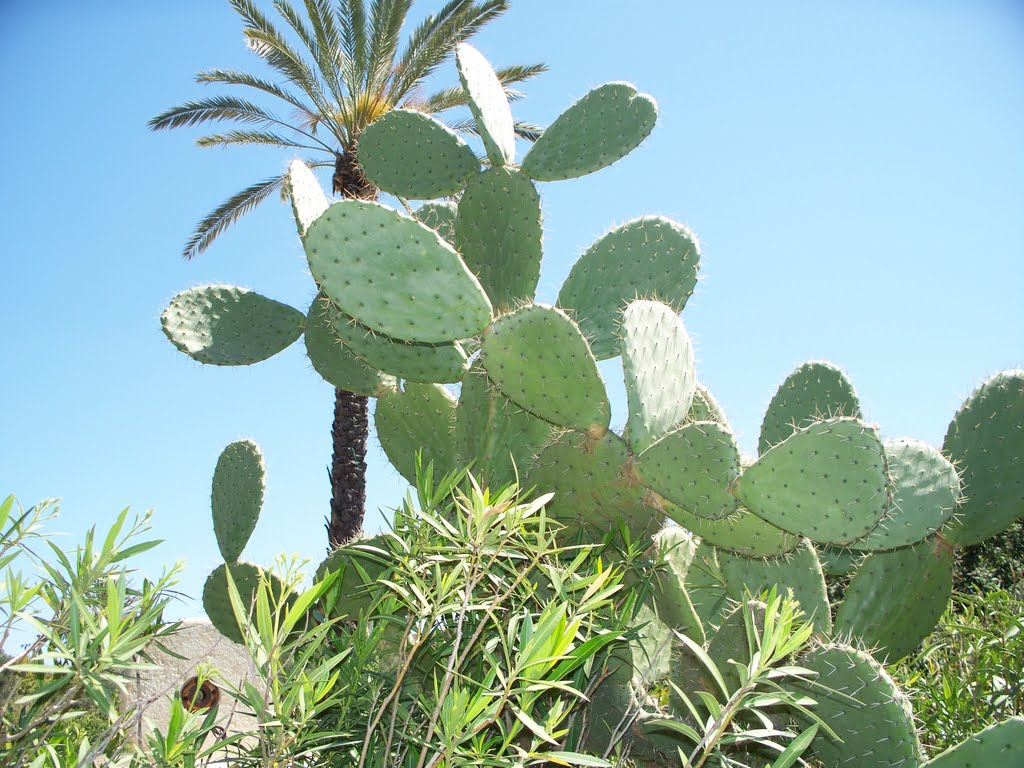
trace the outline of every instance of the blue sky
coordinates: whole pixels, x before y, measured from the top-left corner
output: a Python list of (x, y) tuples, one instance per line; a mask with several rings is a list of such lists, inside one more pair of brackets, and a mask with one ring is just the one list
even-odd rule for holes
[[(723, 404), (746, 452), (753, 452), (763, 410), (781, 379), (804, 359), (829, 359), (845, 369), (857, 387), (867, 416), (889, 437), (914, 436), (938, 444), (958, 404), (985, 376), (1024, 363), (1024, 11), (1016, 2), (696, 3), (662, 0), (638, 3), (521, 0), (473, 41), (495, 64), (545, 60), (552, 71), (529, 85), (517, 116), (544, 125), (584, 92), (608, 80), (630, 80), (657, 98), (662, 113), (651, 139), (618, 165), (583, 179), (542, 186), (546, 250), (538, 299), (552, 300), (575, 258), (611, 225), (656, 212), (689, 224), (700, 236), (704, 253), (701, 285), (683, 315), (698, 350), (698, 374)], [(284, 551), (320, 558), (325, 542), (331, 389), (313, 373), (299, 344), (257, 367), (234, 369), (203, 367), (175, 351), (160, 331), (159, 315), (174, 293), (200, 283), (240, 284), (303, 308), (314, 292), (287, 207), (272, 199), (191, 264), (179, 259), (180, 248), (197, 220), (233, 192), (282, 168), (291, 157), (276, 150), (200, 150), (191, 143), (200, 132), (149, 133), (145, 121), (165, 107), (217, 90), (192, 83), (193, 72), (208, 67), (260, 68), (242, 43), (240, 22), (224, 1), (57, 3), (0, 5), (6, 118), (0, 126), (7, 178), (2, 217), (0, 336), (7, 371), (0, 381), (4, 434), (0, 455), (0, 496), (13, 491), (25, 505), (46, 497), (63, 497), (62, 530), (78, 537), (90, 524), (108, 524), (124, 506), (156, 509), (155, 534), (167, 541), (143, 565), (186, 558), (185, 591), (195, 596), (218, 558), (209, 517), (209, 482), (218, 454), (229, 441), (251, 436), (263, 446), (270, 476), (264, 515), (244, 556), (261, 563)], [(375, 447), (370, 461), (368, 529), (376, 529), (405, 486)], [(603, 367), (620, 424), (624, 420), (622, 386), (613, 364)], [(451, 63), (438, 74), (439, 85), (456, 81)], [(196, 614), (196, 604), (183, 603), (179, 615)], [(419, 0), (420, 14), (441, 3)]]

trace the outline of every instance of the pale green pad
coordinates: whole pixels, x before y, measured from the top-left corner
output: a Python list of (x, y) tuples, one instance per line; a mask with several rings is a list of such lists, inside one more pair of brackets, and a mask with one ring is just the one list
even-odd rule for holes
[(940, 538), (936, 538), (902, 549), (871, 554), (861, 565), (849, 585), (837, 612), (835, 627), (837, 634), (858, 637), (878, 659), (894, 662), (911, 652), (931, 633), (948, 604), (952, 589), (953, 549)]
[(359, 200), (346, 200), (334, 204), (311, 226), (304, 243), (312, 275), (326, 295), (344, 312), (366, 326), (397, 339), (433, 343), (454, 341), (480, 333), (491, 321), (491, 305), (481, 286), (452, 247), (435, 232), (416, 220), (380, 204)]
[(888, 471), (893, 483), (894, 497), (889, 510), (867, 536), (850, 544), (851, 548), (863, 551), (871, 551), (893, 549), (922, 541), (940, 529), (953, 513), (960, 495), (960, 482), (955, 469), (937, 450), (917, 440), (902, 439), (886, 442), (885, 447)]
[(488, 377), (477, 360), (463, 380), (456, 415), (455, 438), (460, 464), (468, 465), (472, 462), (471, 471), (482, 485), (499, 488), (513, 481), (523, 480), (536, 453), (549, 439), (551, 424), (521, 408), (506, 397)]
[(881, 665), (866, 653), (846, 645), (835, 643), (817, 647), (797, 660), (798, 665), (819, 673), (814, 686), (794, 683), (786, 685), (818, 702), (813, 710), (840, 738), (842, 742), (832, 739), (824, 729), (820, 729), (810, 748), (825, 768), (916, 768), (923, 760), (922, 750), (914, 724), (910, 704)]
[(463, 43), (456, 46), (456, 62), (461, 84), (467, 96), (468, 103), (491, 164), (496, 167), (513, 163), (515, 155), (515, 143), (514, 124), (510, 106), (503, 87), (487, 60), (473, 46)]
[(804, 539), (795, 550), (782, 556), (768, 559), (762, 558), (751, 558), (724, 552), (720, 553), (719, 560), (730, 596), (736, 600), (744, 600), (747, 592), (756, 597), (762, 592), (777, 586), (778, 593), (784, 595), (790, 590), (804, 612), (805, 620), (813, 622), (816, 632), (827, 634), (831, 631), (831, 616), (823, 570), (813, 546)]
[(836, 418), (815, 423), (797, 432), (765, 453), (738, 478), (733, 491), (745, 506), (771, 524), (819, 543), (846, 544), (862, 537), (875, 526), (888, 508), (889, 496), (884, 450), (876, 429), (856, 419)]
[(428, 202), (417, 208), (414, 214), (419, 221), (429, 228), (437, 232), (440, 237), (450, 244), (455, 244), (455, 224), (458, 208), (455, 202)]
[(699, 422), (689, 424), (667, 434), (637, 457), (637, 471), (643, 483), (660, 495), (698, 517), (721, 518), (734, 514), (739, 503), (730, 492), (730, 485), (738, 476), (740, 469), (740, 459), (734, 436), (728, 429), (715, 422)]
[(943, 534), (957, 547), (967, 547), (981, 542), (1005, 530), (1024, 515), (1024, 380), (1024, 370), (1016, 369), (1002, 372), (989, 379), (976, 389), (957, 412), (948, 429), (942, 451), (960, 469), (965, 499)]
[(302, 335), (305, 317), (299, 310), (243, 288), (223, 285), (213, 285), (189, 289), (175, 296), (161, 316), (161, 323), (165, 334), (175, 347), (200, 363), (225, 366), (250, 365), (266, 359), (287, 348)]
[(597, 359), (607, 359), (619, 355), (619, 329), (622, 311), (628, 303), (638, 298), (657, 299), (681, 313), (696, 284), (700, 255), (697, 240), (688, 228), (661, 216), (645, 216), (617, 227), (597, 240), (575, 264), (559, 292), (557, 305), (568, 311), (584, 332)]
[(719, 423), (728, 429), (730, 425), (723, 409), (707, 388), (698, 383), (695, 391), (693, 400), (686, 420), (691, 422), (712, 421)]
[(579, 329), (561, 310), (544, 305), (530, 305), (500, 317), (487, 329), (482, 342), (482, 363), (488, 375), (508, 397), (524, 408), (553, 424), (599, 435), (607, 430), (610, 420), (610, 405), (596, 362)]
[(693, 349), (683, 323), (673, 308), (659, 302), (640, 300), (629, 303), (623, 314), (621, 332), (621, 353), (628, 407), (627, 431), (631, 449), (639, 454), (686, 419), (697, 387)]
[(467, 355), (459, 342), (436, 344), (402, 341), (375, 332), (331, 306), (326, 309), (332, 330), (346, 348), (371, 367), (405, 380), (426, 383), (452, 383), (460, 381), (468, 369)]
[(559, 539), (567, 542), (581, 533), (584, 541), (599, 542), (610, 533), (618, 531), (621, 518), (633, 541), (649, 539), (660, 529), (663, 517), (644, 504), (644, 491), (631, 472), (629, 452), (624, 442), (615, 433), (607, 432), (598, 440), (577, 432), (567, 431), (541, 451), (528, 475), (526, 487), (536, 486), (537, 493), (555, 492), (555, 496), (547, 507), (548, 515), (566, 526)]
[(701, 541), (686, 572), (684, 584), (695, 610), (706, 632), (710, 633), (712, 628), (719, 626), (730, 605), (730, 601), (718, 560), (718, 549), (706, 541)]
[(654, 575), (650, 599), (659, 620), (669, 627), (684, 633), (702, 645), (705, 641), (704, 627), (687, 592), (685, 584), (686, 575), (697, 548), (696, 540), (680, 527), (663, 527), (654, 538), (660, 559), (665, 563)]
[(603, 85), (591, 91), (561, 114), (544, 132), (527, 154), (522, 163), (523, 171), (532, 178), (542, 181), (552, 181), (580, 177), (613, 164), (637, 147), (652, 131), (657, 118), (657, 106), (650, 96), (640, 93), (629, 83), (613, 82)]
[(686, 528), (706, 542), (719, 548), (745, 555), (765, 557), (779, 555), (792, 550), (799, 544), (799, 538), (772, 525), (741, 506), (733, 515), (719, 519), (702, 518), (666, 501), (664, 510), (674, 522)]
[(867, 556), (865, 553), (841, 547), (836, 547), (825, 545), (817, 545), (816, 550), (824, 573), (830, 576), (845, 576), (853, 574)]
[(1024, 764), (1024, 718), (1015, 716), (986, 728), (940, 754), (924, 764), (923, 768), (1018, 768)]
[(859, 400), (849, 379), (839, 368), (828, 362), (812, 361), (801, 365), (784, 380), (770, 402), (762, 423), (758, 451), (762, 454), (794, 433), (797, 429), (805, 427), (815, 421), (842, 416), (861, 419)]
[(412, 110), (396, 109), (388, 112), (368, 126), (359, 139), (358, 155), (359, 163), (368, 179), (382, 190), (398, 197), (408, 199), (433, 199), (454, 195), (461, 191), (467, 179), (479, 170), (479, 163), (473, 151), (465, 141), (443, 123), (428, 114)]
[(378, 534), (372, 537), (361, 538), (343, 545), (334, 550), (319, 566), (316, 573), (317, 580), (321, 580), (331, 573), (343, 569), (338, 591), (339, 595), (333, 610), (335, 615), (343, 614), (354, 617), (368, 610), (372, 605), (371, 586), (384, 576), (390, 566), (390, 552), (387, 546), (385, 534)]
[[(237, 562), (229, 564), (220, 564), (208, 577), (203, 588), (203, 607), (213, 626), (224, 636), (234, 642), (242, 644), (244, 640), (230, 601), (226, 571), (230, 568), (232, 578), (238, 591), (244, 609), (248, 611), (256, 594), (263, 572), (261, 568), (247, 562)], [(276, 575), (268, 574), (276, 596), (283, 594), (284, 586)]]
[(417, 451), (422, 451), (423, 466), (433, 462), (435, 478), (458, 467), (453, 440), (456, 400), (442, 385), (405, 382), (404, 391), (391, 390), (378, 398), (375, 409), (375, 425), (378, 438), (386, 455), (402, 476), (411, 484), (416, 484), (415, 455)]
[(531, 181), (518, 170), (506, 168), (493, 168), (470, 179), (459, 202), (455, 231), (455, 245), (469, 269), (476, 275), (497, 311), (512, 309), (533, 300), (540, 273), (543, 231), (540, 198)]
[(327, 210), (330, 204), (319, 182), (309, 167), (302, 160), (295, 159), (289, 163), (286, 185), (287, 193), (290, 198), (293, 214), (300, 237), (304, 237), (312, 223)]
[(319, 293), (309, 308), (304, 339), (307, 355), (315, 371), (326, 381), (338, 389), (369, 397), (375, 397), (387, 390), (398, 386), (395, 378), (369, 366), (343, 345), (331, 326), (327, 311), (326, 299)]
[(226, 562), (234, 562), (239, 558), (257, 523), (263, 503), (265, 488), (265, 470), (261, 449), (251, 439), (230, 443), (221, 453), (216, 466), (212, 483), (211, 502), (214, 530), (220, 551)]

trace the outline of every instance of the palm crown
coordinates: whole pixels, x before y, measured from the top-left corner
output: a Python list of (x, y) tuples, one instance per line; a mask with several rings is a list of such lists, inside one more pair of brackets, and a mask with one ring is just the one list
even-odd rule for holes
[[(419, 92), (424, 82), (459, 44), (508, 9), (508, 0), (451, 0), (413, 29), (403, 50), (399, 39), (413, 0), (372, 0), (368, 10), (363, 0), (303, 0), (304, 16), (287, 0), (273, 0), (273, 5), (304, 49), (298, 48), (249, 0), (228, 0), (244, 21), (244, 34), (250, 49), (284, 80), (284, 85), (240, 70), (214, 69), (198, 72), (196, 81), (248, 87), (285, 103), (292, 111), (288, 120), (252, 101), (234, 96), (215, 96), (188, 101), (153, 117), (148, 126), (154, 130), (213, 123), (233, 123), (240, 127), (198, 138), (198, 146), (267, 145), (326, 154), (328, 159), (306, 158), (310, 167), (335, 167), (334, 192), (345, 192), (345, 169), (355, 166), (355, 152), (359, 137), (368, 125), (391, 109), (401, 107), (437, 114), (466, 105), (462, 88), (447, 88), (424, 96)], [(276, 191), (284, 190), (285, 172), (243, 188), (200, 221), (185, 246), (183, 256), (189, 259), (204, 251), (229, 226)], [(544, 64), (507, 66), (496, 73), (506, 88), (547, 70)], [(519, 122), (516, 134), (532, 140), (540, 134), (536, 127)], [(475, 132), (473, 120), (463, 119), (449, 123), (456, 131)], [(520, 94), (507, 90), (513, 100)]]

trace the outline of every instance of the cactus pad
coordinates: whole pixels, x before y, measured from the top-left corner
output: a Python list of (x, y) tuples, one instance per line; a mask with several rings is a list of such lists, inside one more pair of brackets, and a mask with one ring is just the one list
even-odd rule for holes
[(211, 501), (214, 530), (220, 551), (226, 562), (234, 562), (239, 558), (257, 523), (263, 503), (265, 487), (265, 470), (261, 449), (251, 439), (230, 443), (221, 453), (216, 466), (212, 484)]
[(843, 576), (852, 575), (859, 567), (867, 556), (865, 553), (838, 546), (818, 545), (816, 549), (824, 573), (830, 576)]
[(473, 46), (463, 43), (456, 46), (456, 61), (461, 83), (467, 96), (469, 106), (492, 166), (498, 167), (512, 163), (515, 156), (515, 143), (514, 124), (510, 107), (502, 85), (487, 60)]
[(789, 437), (766, 452), (739, 477), (733, 490), (741, 502), (766, 521), (791, 533), (806, 536), (818, 543), (847, 544), (862, 537), (875, 526), (888, 508), (889, 494), (884, 452), (876, 429), (856, 419), (837, 418), (814, 423)]
[(698, 383), (696, 387), (693, 400), (686, 420), (690, 422), (707, 421), (714, 421), (729, 429), (730, 427), (728, 420), (722, 408), (707, 388)]
[(479, 163), (472, 149), (453, 131), (437, 119), (422, 112), (395, 108), (368, 126), (359, 139), (358, 158), (367, 178), (380, 189), (398, 197), (409, 199), (431, 199), (451, 196), (461, 191), (467, 179), (479, 170)]
[(800, 429), (815, 421), (840, 416), (861, 418), (859, 400), (849, 379), (839, 368), (828, 362), (812, 361), (800, 366), (785, 379), (771, 400), (762, 423), (758, 451), (762, 454)]
[(366, 326), (397, 339), (431, 343), (456, 341), (479, 333), (491, 321), (491, 305), (480, 285), (451, 246), (436, 233), (416, 220), (380, 204), (352, 199), (333, 204), (310, 228), (304, 243), (312, 275), (326, 295), (344, 312)]
[(948, 604), (952, 589), (953, 549), (939, 537), (912, 546), (889, 552), (880, 552), (870, 555), (858, 569), (848, 588), (836, 616), (836, 631), (859, 639), (881, 660), (895, 662), (915, 649), (934, 628)]
[(684, 577), (684, 586), (705, 631), (710, 632), (712, 627), (717, 627), (728, 610), (730, 601), (718, 559), (719, 550), (707, 541), (700, 541)]
[(909, 703), (880, 664), (864, 652), (846, 645), (836, 643), (819, 646), (798, 659), (798, 665), (819, 673), (814, 685), (791, 683), (787, 685), (818, 702), (813, 710), (837, 735), (843, 743), (832, 739), (824, 729), (820, 729), (810, 748), (826, 768), (914, 768), (922, 762), (922, 752)]
[(402, 476), (411, 484), (416, 484), (415, 453), (421, 449), (423, 466), (433, 462), (435, 478), (458, 467), (453, 440), (456, 400), (442, 385), (406, 382), (403, 391), (395, 390), (388, 391), (378, 398), (374, 414), (377, 436), (386, 455)]
[(467, 355), (459, 342), (432, 344), (400, 341), (377, 333), (346, 316), (334, 307), (329, 306), (327, 312), (331, 328), (345, 347), (372, 368), (405, 380), (428, 383), (452, 383), (460, 381), (468, 369)]
[(733, 515), (719, 519), (710, 519), (697, 516), (671, 503), (665, 503), (665, 511), (674, 522), (686, 528), (706, 542), (719, 548), (747, 556), (766, 557), (779, 555), (795, 549), (799, 543), (799, 538), (772, 525), (740, 506)]
[(944, 534), (949, 541), (960, 548), (977, 544), (1005, 530), (1024, 515), (1024, 419), (1024, 370), (1016, 369), (1002, 372), (987, 380), (974, 391), (959, 410), (949, 426), (943, 445), (943, 453), (960, 469), (965, 499)]
[(922, 768), (1016, 768), (1024, 763), (1024, 717), (1015, 716), (986, 728), (938, 755), (925, 764)]
[(814, 547), (805, 540), (793, 551), (782, 556), (768, 559), (762, 558), (751, 558), (724, 552), (720, 554), (719, 561), (730, 596), (736, 600), (743, 600), (748, 593), (756, 597), (762, 592), (777, 586), (780, 595), (792, 589), (793, 597), (799, 602), (807, 621), (813, 622), (817, 632), (826, 634), (831, 631), (831, 616), (823, 570)]
[(540, 198), (531, 181), (518, 170), (506, 168), (493, 168), (475, 176), (469, 181), (459, 203), (455, 229), (455, 245), (470, 270), (476, 275), (497, 311), (508, 310), (533, 300), (540, 273), (542, 253), (542, 219)]
[(960, 495), (960, 482), (955, 469), (937, 450), (917, 440), (904, 439), (886, 442), (885, 449), (888, 469), (894, 489), (894, 498), (887, 513), (867, 536), (850, 544), (851, 548), (863, 551), (887, 550), (905, 546), (921, 541), (938, 531), (953, 513)]
[(639, 300), (630, 303), (623, 313), (621, 333), (621, 352), (628, 406), (627, 430), (631, 449), (638, 454), (684, 421), (691, 407), (696, 385), (696, 378), (693, 349), (688, 335), (678, 315), (670, 306), (657, 302)]
[(321, 293), (312, 303), (308, 313), (304, 338), (307, 355), (314, 369), (323, 379), (337, 388), (368, 397), (375, 397), (389, 389), (394, 389), (397, 385), (395, 378), (369, 366), (341, 343), (330, 323), (326, 300)]
[(386, 534), (379, 534), (372, 537), (360, 538), (336, 548), (319, 566), (316, 573), (317, 580), (321, 580), (329, 574), (343, 568), (343, 573), (337, 587), (337, 597), (332, 614), (355, 617), (370, 608), (372, 604), (369, 588), (388, 571), (390, 560), (390, 552), (387, 547)]
[(456, 204), (452, 202), (428, 202), (419, 207), (414, 214), (419, 221), (429, 228), (437, 232), (440, 237), (450, 244), (455, 244), (455, 223), (458, 209)]
[(610, 419), (610, 405), (594, 358), (577, 326), (561, 310), (543, 305), (530, 305), (503, 316), (494, 322), (484, 335), (482, 343), (482, 363), (488, 375), (509, 398), (524, 408), (558, 426), (568, 427), (599, 436), (607, 430)]
[[(264, 572), (261, 568), (247, 562), (237, 562), (229, 564), (221, 564), (208, 577), (203, 588), (203, 607), (213, 626), (224, 636), (234, 642), (242, 644), (244, 640), (230, 601), (226, 573), (229, 568), (244, 609), (248, 610), (254, 599)], [(280, 596), (284, 590), (284, 585), (276, 575), (267, 573), (276, 596)]]
[(597, 240), (574, 265), (558, 295), (558, 306), (568, 311), (584, 332), (597, 359), (607, 359), (619, 355), (619, 328), (622, 310), (637, 297), (658, 299), (680, 313), (695, 288), (700, 258), (699, 247), (695, 236), (685, 227), (661, 216), (648, 216), (636, 219), (614, 229)]
[(455, 437), (460, 463), (468, 465), (472, 462), (471, 471), (482, 484), (497, 488), (524, 477), (537, 450), (548, 441), (552, 424), (524, 410), (507, 398), (487, 376), (477, 361), (463, 380), (456, 416)]
[(302, 334), (305, 317), (299, 310), (243, 288), (221, 285), (214, 285), (189, 289), (175, 296), (160, 318), (165, 334), (175, 347), (200, 363), (225, 366), (250, 365), (269, 358), (291, 345)]
[(703, 625), (686, 590), (685, 580), (689, 566), (697, 548), (697, 543), (691, 535), (678, 527), (664, 527), (654, 538), (660, 558), (665, 564), (654, 573), (648, 600), (653, 607), (658, 619), (668, 627), (682, 632), (702, 645), (705, 641)]
[(695, 422), (667, 434), (637, 457), (637, 471), (643, 483), (660, 495), (698, 517), (721, 518), (734, 514), (739, 503), (730, 492), (730, 486), (739, 474), (740, 458), (733, 434), (719, 424), (712, 422)]
[(598, 440), (578, 432), (567, 431), (540, 452), (528, 475), (526, 487), (535, 486), (538, 493), (554, 492), (555, 496), (547, 507), (548, 515), (568, 527), (560, 535), (561, 540), (574, 539), (579, 533), (586, 542), (600, 541), (607, 535), (618, 530), (620, 517), (633, 541), (649, 539), (661, 528), (661, 517), (643, 503), (643, 491), (632, 472), (629, 452), (624, 442), (615, 433), (607, 432)]
[(522, 164), (523, 171), (532, 178), (542, 181), (553, 181), (579, 177), (597, 171), (614, 163), (636, 148), (652, 131), (657, 118), (657, 106), (650, 96), (640, 93), (629, 83), (608, 83), (591, 91), (561, 114), (544, 132), (525, 157)]
[(286, 185), (287, 193), (290, 199), (293, 213), (300, 238), (304, 237), (312, 223), (324, 213), (330, 204), (319, 182), (311, 170), (303, 161), (295, 159), (289, 164)]

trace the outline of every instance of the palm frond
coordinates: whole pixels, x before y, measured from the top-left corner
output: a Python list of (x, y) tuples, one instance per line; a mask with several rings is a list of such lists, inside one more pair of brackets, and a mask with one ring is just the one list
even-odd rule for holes
[(150, 120), (147, 126), (152, 130), (160, 130), (199, 125), (208, 122), (215, 122), (228, 120), (248, 124), (280, 124), (280, 120), (270, 112), (249, 101), (228, 96), (218, 96), (188, 101), (164, 111)]
[(312, 27), (317, 49), (316, 62), (319, 70), (329, 87), (336, 103), (340, 103), (344, 97), (343, 74), (347, 65), (342, 47), (341, 38), (329, 0), (304, 0), (305, 9)]
[(207, 249), (218, 236), (242, 216), (263, 201), (276, 189), (280, 188), (287, 178), (286, 173), (257, 182), (234, 195), (200, 221), (186, 243), (182, 256), (188, 261)]
[(286, 136), (272, 132), (237, 130), (233, 130), (224, 133), (207, 135), (199, 138), (196, 142), (198, 146), (206, 148), (236, 145), (265, 145), (289, 148), (307, 149), (314, 151), (324, 151), (324, 148), (299, 143)]
[(401, 30), (412, 4), (412, 0), (374, 0), (371, 9), (371, 35), (366, 87), (369, 92), (383, 94), (388, 80), (395, 66), (395, 57), (399, 46)]
[(396, 74), (391, 84), (390, 98), (394, 103), (401, 99), (434, 71), (452, 52), (457, 44), (469, 38), (484, 25), (504, 13), (508, 7), (508, 0), (487, 0), (464, 9), (437, 26), (418, 48), (407, 47), (395, 69)]
[[(505, 92), (511, 103), (523, 99), (523, 94), (519, 91), (506, 87), (512, 84), (519, 83), (548, 71), (548, 66), (544, 63), (537, 63), (529, 65), (512, 65), (495, 70), (499, 81), (505, 86)], [(432, 94), (423, 101), (414, 101), (415, 106), (422, 111), (434, 114), (450, 109), (467, 105), (466, 94), (460, 85), (443, 89)]]
[[(353, 61), (353, 73), (365, 76), (367, 69), (367, 19), (364, 0), (339, 0), (337, 20), (342, 32), (342, 40), (343, 48), (348, 58)], [(362, 89), (365, 81), (354, 80), (347, 83), (350, 93), (355, 93)]]
[[(523, 121), (514, 121), (514, 131), (516, 136), (525, 140), (532, 142), (538, 141), (543, 132), (543, 127)], [(445, 122), (447, 126), (454, 131), (475, 136), (479, 136), (479, 134), (475, 120), (471, 117), (458, 120)]]
[(273, 5), (313, 56), (314, 60), (319, 60), (319, 46), (306, 22), (291, 3), (286, 0), (273, 0)]
[(312, 110), (296, 96), (275, 83), (243, 71), (231, 69), (209, 69), (198, 72), (195, 77), (196, 81), (203, 84), (213, 83), (244, 86), (253, 88), (278, 98), (305, 112)]

